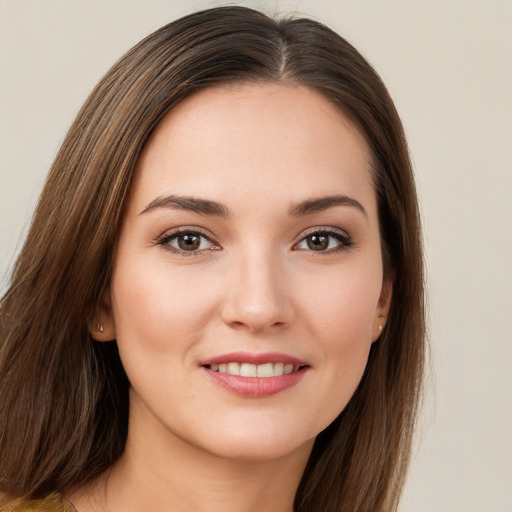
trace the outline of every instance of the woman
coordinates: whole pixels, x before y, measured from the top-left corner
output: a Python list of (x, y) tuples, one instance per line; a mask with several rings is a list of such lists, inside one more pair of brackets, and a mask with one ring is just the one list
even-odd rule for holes
[(4, 493), (2, 511), (25, 510), (131, 511), (154, 510), (390, 511), (396, 508), (407, 464), (422, 375), (424, 333), (421, 240), (415, 189), (402, 126), (386, 89), (371, 67), (351, 45), (319, 23), (304, 19), (273, 20), (246, 7), (224, 7), (195, 13), (163, 27), (133, 48), (104, 77), (81, 109), (55, 160), (1, 306), (0, 413), (0, 491)]

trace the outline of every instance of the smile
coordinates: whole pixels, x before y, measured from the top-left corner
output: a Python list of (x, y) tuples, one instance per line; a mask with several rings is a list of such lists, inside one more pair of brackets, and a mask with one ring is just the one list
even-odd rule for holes
[(243, 352), (227, 354), (201, 362), (200, 366), (210, 380), (225, 390), (240, 396), (248, 398), (262, 398), (272, 396), (298, 384), (311, 369), (310, 365), (303, 361), (289, 355), (276, 353), (254, 354)]
[(229, 362), (229, 363), (205, 365), (207, 368), (215, 372), (244, 377), (257, 377), (264, 378), (277, 377), (290, 374), (298, 371), (302, 366), (294, 366), (293, 364), (277, 363), (254, 364), (248, 363)]

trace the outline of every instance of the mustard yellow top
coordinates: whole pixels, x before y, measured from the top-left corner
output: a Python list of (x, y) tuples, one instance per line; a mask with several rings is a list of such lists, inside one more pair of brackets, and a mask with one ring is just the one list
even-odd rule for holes
[(0, 512), (76, 512), (73, 506), (68, 501), (64, 499), (57, 493), (53, 493), (42, 499), (30, 500), (19, 498), (12, 500), (8, 500), (0, 496)]

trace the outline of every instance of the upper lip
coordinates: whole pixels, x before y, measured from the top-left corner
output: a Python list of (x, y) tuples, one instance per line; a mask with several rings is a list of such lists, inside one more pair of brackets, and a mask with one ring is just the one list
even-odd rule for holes
[(296, 367), (305, 366), (309, 366), (308, 363), (295, 357), (285, 354), (274, 352), (260, 353), (258, 354), (246, 352), (234, 352), (217, 356), (200, 362), (201, 366), (224, 364), (235, 362), (240, 364), (245, 363), (260, 365), (268, 363), (276, 363), (291, 364)]

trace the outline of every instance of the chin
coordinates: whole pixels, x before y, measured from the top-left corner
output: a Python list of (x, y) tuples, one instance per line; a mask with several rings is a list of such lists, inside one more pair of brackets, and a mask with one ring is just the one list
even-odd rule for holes
[(295, 453), (304, 453), (304, 451), (310, 452), (313, 446), (314, 438), (303, 441), (301, 443), (293, 442), (287, 439), (283, 439), (275, 438), (261, 440), (241, 438), (236, 440), (231, 439), (230, 443), (225, 445), (220, 448), (217, 446), (210, 453), (220, 458), (244, 462), (256, 462), (273, 461), (291, 456)]
[(198, 433), (193, 441), (189, 438), (188, 442), (205, 451), (220, 458), (243, 461), (270, 461), (285, 457), (297, 451), (304, 455), (304, 450), (311, 451), (317, 433), (324, 429), (323, 425), (312, 431), (298, 420), (293, 426), (288, 423), (263, 421), (259, 419), (244, 423), (240, 421), (235, 425), (231, 424), (229, 426), (220, 424), (216, 426), (211, 425), (208, 434)]

